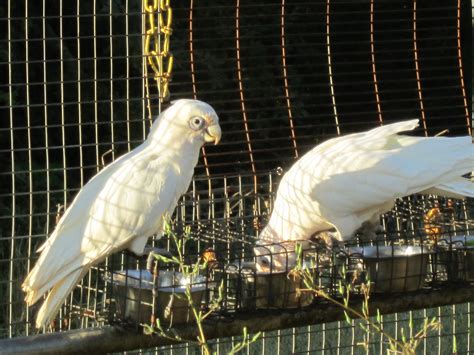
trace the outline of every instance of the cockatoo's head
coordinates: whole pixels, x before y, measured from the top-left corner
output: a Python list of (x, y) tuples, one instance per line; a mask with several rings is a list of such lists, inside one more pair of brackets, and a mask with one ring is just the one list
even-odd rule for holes
[(306, 246), (308, 241), (303, 241), (285, 240), (277, 231), (272, 228), (271, 224), (268, 224), (259, 235), (259, 239), (253, 249), (255, 257), (256, 267), (257, 271), (262, 272), (287, 272), (294, 268), (297, 262), (296, 247), (297, 243), (302, 244), (302, 246)]
[(179, 145), (185, 142), (196, 144), (200, 146), (206, 142), (212, 142), (216, 144), (220, 141), (221, 135), (221, 130), (218, 116), (212, 107), (206, 103), (198, 100), (186, 99), (174, 101), (171, 106), (161, 113), (159, 117), (155, 122), (152, 127), (149, 138), (153, 139), (156, 138), (163, 143), (165, 139), (169, 144), (174, 144)]
[(295, 242), (288, 241), (290, 242), (277, 243), (267, 242), (263, 240), (259, 240), (256, 244), (253, 250), (255, 255), (256, 269), (259, 272), (270, 272), (274, 273), (283, 272), (289, 272), (296, 264)]

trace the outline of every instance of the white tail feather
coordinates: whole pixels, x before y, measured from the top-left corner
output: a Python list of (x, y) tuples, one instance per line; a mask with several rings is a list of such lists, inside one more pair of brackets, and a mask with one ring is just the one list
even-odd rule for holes
[(48, 325), (55, 316), (65, 299), (73, 289), (77, 283), (81, 280), (84, 275), (85, 271), (82, 269), (77, 269), (64, 278), (58, 283), (54, 286), (38, 312), (36, 320), (36, 327), (39, 328)]

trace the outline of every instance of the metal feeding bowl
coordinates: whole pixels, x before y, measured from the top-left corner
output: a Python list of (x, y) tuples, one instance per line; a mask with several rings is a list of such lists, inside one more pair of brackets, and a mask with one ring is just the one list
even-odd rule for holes
[(270, 309), (293, 308), (306, 306), (312, 303), (314, 297), (312, 293), (308, 292), (299, 293), (297, 289), (305, 288), (302, 280), (289, 275), (288, 272), (260, 272), (256, 271), (255, 263), (245, 263), (245, 268), (229, 268), (227, 272), (230, 278), (235, 285), (235, 289), (238, 294), (237, 298), (240, 300), (240, 308), (247, 309)]
[(438, 242), (438, 246), (439, 252), (438, 252), (440, 264), (445, 267), (449, 281), (463, 281), (474, 282), (474, 235), (469, 235), (467, 236), (457, 236), (443, 239)]
[[(188, 322), (193, 319), (193, 314), (185, 294), (187, 285), (191, 285), (191, 296), (194, 304), (199, 305), (202, 301), (206, 288), (206, 280), (204, 276), (199, 276), (191, 280), (179, 272), (160, 270), (156, 284), (157, 290), (155, 304), (156, 306), (155, 315), (160, 321), (172, 324), (179, 324)], [(122, 271), (117, 271), (108, 276), (108, 280), (112, 282), (114, 295), (117, 305), (117, 312), (119, 317), (123, 319), (130, 319), (139, 323), (150, 323), (153, 310), (153, 275), (147, 270), (126, 270)]]
[(426, 279), (429, 257), (432, 251), (426, 247), (420, 246), (368, 246), (364, 247), (356, 247), (348, 249), (348, 254), (350, 258), (357, 258), (362, 260), (365, 271), (360, 273), (371, 282), (371, 292), (381, 293), (388, 292), (401, 292), (414, 291), (420, 289), (423, 285)]

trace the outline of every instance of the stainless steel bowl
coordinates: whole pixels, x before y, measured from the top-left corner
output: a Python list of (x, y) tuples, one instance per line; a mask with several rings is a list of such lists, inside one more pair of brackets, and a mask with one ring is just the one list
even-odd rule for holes
[[(190, 280), (178, 272), (170, 271), (160, 271), (157, 282), (158, 290), (156, 294), (156, 316), (163, 322), (174, 324), (179, 324), (188, 322), (194, 318), (187, 299), (185, 295), (186, 286), (191, 284), (191, 295), (194, 304), (199, 305), (202, 301), (206, 289), (205, 280), (203, 276)], [(119, 317), (123, 318), (127, 318), (140, 323), (150, 323), (152, 313), (153, 295), (153, 275), (147, 270), (127, 270), (115, 272), (107, 278), (112, 282), (114, 295), (117, 305), (117, 312)]]
[(364, 247), (351, 248), (347, 251), (350, 257), (360, 257), (367, 271), (367, 276), (371, 283), (371, 291), (379, 293), (388, 292), (401, 292), (414, 291), (420, 289), (423, 285), (426, 279), (429, 256), (432, 252), (429, 248), (421, 246), (368, 246)]
[(246, 263), (246, 267), (238, 269), (229, 269), (229, 278), (233, 284), (232, 288), (236, 290), (239, 307), (245, 309), (260, 309), (293, 308), (306, 306), (312, 303), (314, 297), (312, 293), (308, 292), (301, 293), (297, 290), (304, 287), (302, 280), (289, 276), (287, 272), (276, 272), (272, 273), (266, 272), (257, 272), (254, 263)]
[(468, 235), (466, 236), (457, 236), (440, 240), (438, 244), (439, 248), (438, 254), (439, 256), (439, 263), (445, 268), (447, 275), (449, 281), (463, 281), (474, 282), (474, 235)]

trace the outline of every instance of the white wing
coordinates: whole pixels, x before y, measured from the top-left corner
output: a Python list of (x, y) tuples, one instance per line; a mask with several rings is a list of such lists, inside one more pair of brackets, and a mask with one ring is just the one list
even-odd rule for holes
[(127, 248), (138, 235), (141, 239), (143, 247), (148, 236), (156, 232), (161, 232), (162, 218), (165, 214), (172, 212), (180, 195), (189, 183), (192, 173), (182, 175), (174, 163), (164, 158), (149, 159), (148, 155), (133, 154), (126, 159), (122, 159), (111, 165), (96, 176), (81, 190), (62, 219), (60, 224), (46, 243), (42, 253), (34, 268), (25, 280), (23, 287), (27, 293), (26, 301), (31, 305), (54, 285), (53, 294), (55, 289), (63, 288), (60, 297), (56, 297), (53, 303), (48, 304), (51, 294), (43, 305), (44, 311), (39, 313), (37, 323), (43, 324), (48, 320), (41, 320), (41, 314), (53, 315), (65, 296), (83, 276), (83, 270), (87, 270), (115, 251)]
[[(313, 185), (312, 198), (318, 201), (322, 206), (345, 213), (355, 212), (379, 205), (399, 197), (421, 192), (432, 187), (444, 184), (457, 179), (468, 171), (474, 163), (474, 152), (470, 137), (444, 138), (439, 137), (425, 138), (391, 135), (377, 137), (372, 141), (366, 137), (358, 137), (344, 141), (331, 147), (330, 151), (319, 152), (332, 162), (324, 169), (319, 181)], [(378, 129), (369, 132), (375, 133)]]
[[(474, 152), (470, 137), (443, 138), (439, 137), (422, 138), (395, 135), (396, 132), (406, 130), (409, 123), (413, 123), (412, 129), (416, 121), (407, 121), (374, 129), (364, 134), (349, 136), (345, 139), (341, 139), (327, 149), (314, 152), (315, 156), (323, 156), (327, 164), (320, 166), (314, 165), (319, 173), (312, 187), (311, 198), (319, 204), (321, 214), (340, 230), (343, 237), (348, 237), (362, 222), (386, 211), (395, 199), (415, 193), (422, 193), (434, 187), (444, 191), (449, 191), (447, 187), (454, 181), (458, 181), (458, 186), (466, 187), (460, 177), (471, 169), (474, 163)], [(311, 160), (311, 152), (307, 159)], [(466, 191), (458, 191), (464, 195)]]

